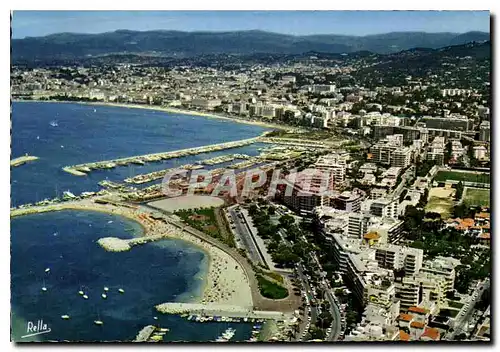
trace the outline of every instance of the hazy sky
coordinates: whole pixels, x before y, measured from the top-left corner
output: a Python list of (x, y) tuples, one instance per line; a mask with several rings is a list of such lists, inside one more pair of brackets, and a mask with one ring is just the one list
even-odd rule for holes
[(488, 11), (14, 11), (12, 22), (12, 33), (14, 38), (22, 38), (26, 36), (40, 36), (61, 32), (96, 33), (125, 29), (134, 30), (150, 30), (159, 29), (189, 31), (223, 31), (256, 29), (289, 34), (331, 34), (364, 35), (400, 31), (451, 32), (484, 31), (489, 32), (490, 20)]

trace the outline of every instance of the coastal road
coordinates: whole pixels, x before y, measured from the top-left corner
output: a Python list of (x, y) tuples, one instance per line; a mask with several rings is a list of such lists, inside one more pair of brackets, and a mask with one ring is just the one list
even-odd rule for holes
[[(324, 290), (327, 299), (330, 305), (330, 314), (332, 315), (333, 319), (331, 327), (331, 331), (327, 337), (326, 336), (327, 341), (335, 341), (339, 338), (341, 331), (341, 316), (339, 307), (339, 303), (332, 291), (330, 286), (327, 281), (323, 279), (321, 282), (322, 289)], [(320, 269), (318, 270), (322, 271), (322, 267), (319, 260), (315, 254), (311, 254), (311, 257), (316, 263)]]
[(481, 298), (483, 292), (488, 289), (490, 284), (488, 280), (479, 284), (474, 290), (471, 301), (470, 300), (469, 306), (462, 318), (458, 318), (454, 329), (452, 333), (449, 333), (446, 339), (449, 340), (454, 340), (456, 336), (460, 335), (462, 333), (467, 333), (467, 325), (470, 320), (476, 304)]
[[(297, 265), (297, 270), (298, 276), (301, 281), (302, 282), (306, 292), (307, 297), (309, 301), (310, 303), (311, 301), (316, 299), (315, 298), (312, 292), (312, 289), (303, 271), (304, 271), (302, 264)], [(313, 305), (311, 305), (311, 324), (315, 324), (317, 320), (318, 312), (317, 307)]]
[(235, 207), (235, 208), (228, 209), (228, 212), (233, 221), (235, 226), (235, 230), (242, 242), (252, 262), (256, 263), (260, 263), (266, 266), (266, 262), (259, 250), (258, 246), (256, 243), (249, 225), (244, 215)]

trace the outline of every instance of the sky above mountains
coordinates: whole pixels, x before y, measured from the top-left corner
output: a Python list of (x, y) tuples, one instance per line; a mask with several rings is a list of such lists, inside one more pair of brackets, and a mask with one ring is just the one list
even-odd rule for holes
[(123, 29), (144, 31), (160, 29), (186, 31), (215, 31), (258, 30), (297, 35), (324, 34), (365, 35), (409, 31), (440, 32), (451, 32), (462, 33), (470, 31), (490, 32), (490, 15), (488, 11), (14, 11), (12, 16), (12, 38), (22, 38), (29, 36), (40, 36), (63, 32), (86, 33), (98, 33)]

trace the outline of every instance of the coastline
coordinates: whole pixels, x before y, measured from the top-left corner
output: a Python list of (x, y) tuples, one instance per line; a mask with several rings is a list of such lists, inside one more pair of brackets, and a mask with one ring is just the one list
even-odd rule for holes
[(134, 209), (120, 208), (106, 204), (97, 204), (87, 199), (78, 203), (69, 203), (42, 207), (37, 208), (36, 212), (15, 212), (11, 217), (47, 212), (66, 210), (95, 211), (124, 217), (141, 225), (143, 232), (141, 237), (156, 236), (160, 234), (166, 239), (176, 239), (184, 241), (198, 248), (207, 256), (208, 264), (206, 271), (201, 268), (195, 277), (195, 281), (200, 275), (203, 275), (203, 282), (196, 289), (195, 296), (192, 291), (185, 294), (193, 295), (191, 302), (206, 304), (222, 304), (249, 307), (253, 307), (252, 293), (249, 279), (243, 269), (232, 256), (215, 246), (173, 226), (160, 221), (155, 221), (140, 215), (145, 214)]
[(273, 129), (286, 130), (288, 127), (270, 123), (246, 120), (239, 118), (233, 118), (205, 112), (194, 111), (169, 107), (149, 105), (132, 104), (122, 103), (97, 102), (75, 101), (45, 100), (34, 100), (12, 99), (11, 102), (30, 102), (53, 103), (70, 103), (94, 106), (105, 106), (140, 109), (170, 113), (175, 114), (187, 115), (194, 116), (217, 119), (237, 123), (257, 126), (260, 127)]

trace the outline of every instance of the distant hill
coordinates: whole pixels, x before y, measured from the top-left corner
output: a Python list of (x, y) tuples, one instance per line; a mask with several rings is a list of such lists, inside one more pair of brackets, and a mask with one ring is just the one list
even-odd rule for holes
[(118, 30), (117, 31), (97, 34), (60, 33), (41, 37), (29, 37), (11, 40), (12, 54), (12, 61), (23, 60), (71, 59), (112, 54), (144, 54), (156, 56), (179, 57), (188, 57), (211, 54), (237, 54), (244, 55), (256, 53), (283, 54), (299, 54), (307, 52), (338, 53), (347, 53), (366, 51), (383, 54), (392, 53), (417, 47), (424, 48), (439, 48), (448, 46), (490, 40), (489, 33), (481, 32), (453, 33), (397, 32), (365, 36), (321, 35), (296, 36), (260, 31), (206, 32), (189, 32), (158, 30), (154, 31), (140, 31)]

